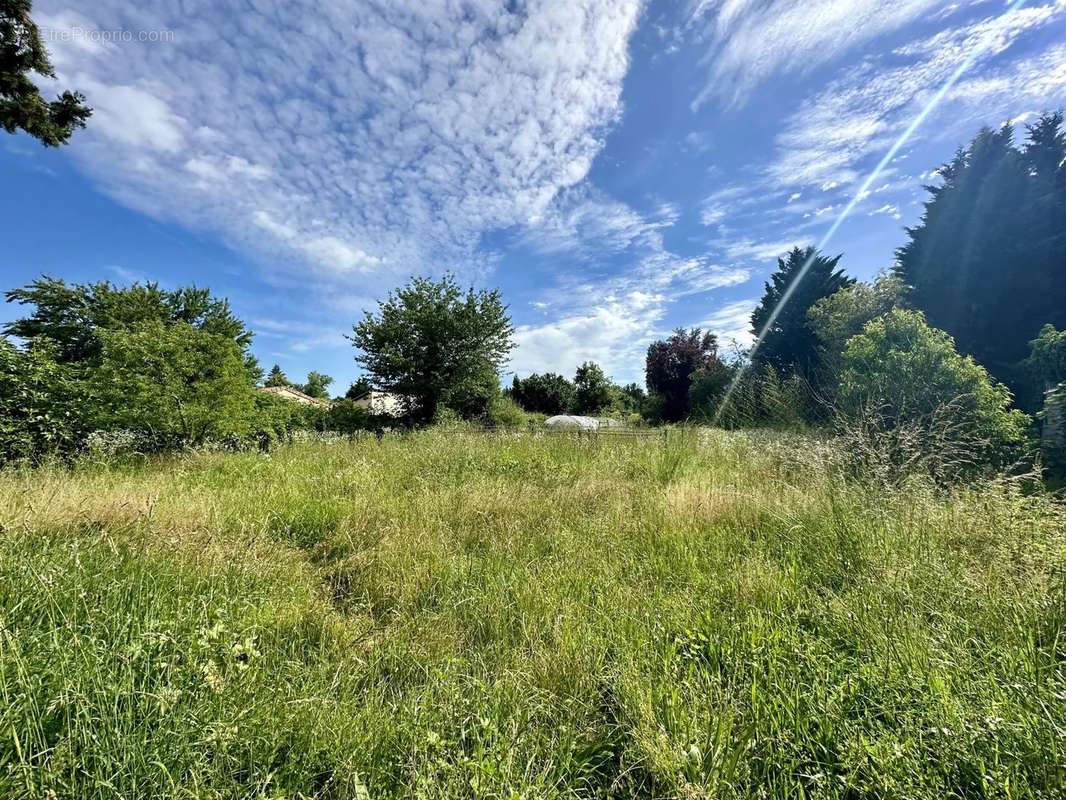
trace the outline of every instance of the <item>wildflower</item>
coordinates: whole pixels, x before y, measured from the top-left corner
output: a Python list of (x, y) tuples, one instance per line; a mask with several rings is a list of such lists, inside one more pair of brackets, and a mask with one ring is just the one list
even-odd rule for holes
[(210, 660), (201, 669), (204, 676), (204, 683), (211, 689), (216, 692), (220, 692), (224, 686), (225, 682), (214, 661)]

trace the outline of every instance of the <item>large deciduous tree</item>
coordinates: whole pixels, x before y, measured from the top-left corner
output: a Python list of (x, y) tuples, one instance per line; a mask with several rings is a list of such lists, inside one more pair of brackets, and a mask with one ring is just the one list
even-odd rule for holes
[(438, 281), (427, 278), (415, 278), (407, 285), (390, 293), (375, 312), (367, 311), (363, 319), (353, 327), (352, 343), (360, 350), (356, 359), (365, 369), (375, 387), (406, 397), (415, 417), (423, 421), (433, 420), (441, 407), (449, 407), (468, 417), (485, 412), (493, 395), (498, 392), (498, 373), (513, 347), (513, 328), (498, 290), (462, 290), (453, 276), (447, 275)]
[(561, 375), (555, 373), (533, 374), (523, 379), (515, 375), (509, 392), (512, 398), (526, 411), (551, 415), (564, 414), (572, 405), (575, 391), (573, 383)]
[(10, 460), (35, 459), (52, 454), (64, 454), (76, 448), (90, 428), (87, 415), (91, 407), (80, 371), (70, 365), (57, 362), (54, 358), (54, 348), (45, 340), (34, 342), (20, 349), (4, 337), (0, 337), (0, 464)]
[(718, 355), (717, 339), (712, 333), (696, 328), (686, 331), (680, 327), (668, 339), (651, 343), (647, 352), (645, 373), (648, 390), (659, 398), (658, 406), (664, 420), (672, 422), (683, 420), (689, 415), (691, 408), (690, 392), (694, 373), (700, 372), (709, 376), (725, 369)]
[(984, 129), (939, 170), (940, 184), (926, 187), (930, 195), (920, 224), (908, 230), (909, 241), (898, 250), (895, 271), (909, 287), (908, 302), (923, 311), (931, 324), (952, 334), (960, 350), (973, 356), (1021, 396), (1028, 376), (1022, 364), (1029, 345), (1046, 323), (1066, 329), (1066, 137), (1061, 113), (1045, 114), (1037, 123), (1028, 126), (1025, 146), (1016, 147), (1009, 125), (995, 131)]
[(58, 146), (67, 142), (75, 129), (82, 128), (93, 111), (84, 104), (85, 98), (78, 92), (64, 91), (54, 101), (45, 100), (30, 75), (34, 74), (55, 79), (55, 73), (37, 27), (30, 17), (31, 0), (0, 0), (0, 126), (10, 134), (20, 129), (35, 137), (47, 146)]
[(583, 363), (576, 369), (574, 383), (574, 395), (572, 410), (578, 414), (598, 414), (610, 406), (613, 398), (613, 385), (600, 366), (593, 362), (589, 361)]
[[(771, 365), (783, 377), (796, 373), (811, 383), (816, 383), (819, 376), (821, 357), (819, 339), (808, 318), (808, 312), (816, 303), (853, 283), (837, 266), (841, 256), (829, 258), (823, 256), (812, 247), (803, 249), (796, 247), (784, 258), (778, 260), (778, 268), (765, 285), (764, 296), (752, 315), (753, 332), (764, 337), (752, 356), (754, 363)], [(782, 305), (787, 294), (788, 300)]]
[(900, 305), (905, 291), (902, 281), (893, 274), (880, 274), (871, 282), (856, 282), (815, 303), (807, 312), (808, 325), (814, 332), (819, 342), (822, 374), (821, 386), (823, 390), (833, 390), (840, 369), (842, 355), (849, 339), (861, 332), (868, 322), (887, 313)]
[(31, 314), (5, 324), (3, 333), (29, 340), (44, 338), (53, 344), (57, 360), (66, 363), (93, 365), (98, 362), (103, 348), (103, 334), (110, 331), (129, 330), (146, 323), (157, 322), (167, 325), (185, 323), (203, 332), (231, 340), (241, 353), (250, 380), (257, 381), (262, 373), (249, 350), (253, 335), (232, 312), (227, 300), (214, 298), (206, 288), (188, 287), (166, 290), (153, 283), (136, 283), (127, 287), (117, 287), (106, 281), (92, 284), (67, 284), (63, 280), (45, 276), (24, 287), (5, 293), (8, 302), (34, 306)]

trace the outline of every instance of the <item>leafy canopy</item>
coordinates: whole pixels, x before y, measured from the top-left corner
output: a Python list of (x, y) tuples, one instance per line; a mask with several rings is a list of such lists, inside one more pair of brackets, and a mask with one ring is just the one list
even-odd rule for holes
[(574, 384), (561, 375), (551, 372), (542, 374), (534, 373), (524, 379), (514, 376), (509, 392), (510, 397), (526, 411), (545, 414), (551, 416), (565, 413), (573, 406), (575, 390)]
[(498, 373), (513, 347), (513, 328), (498, 290), (462, 290), (452, 275), (445, 275), (440, 281), (419, 277), (391, 293), (375, 312), (366, 312), (363, 320), (354, 326), (351, 340), (359, 352), (356, 359), (365, 369), (375, 387), (407, 397), (417, 418), (428, 421), (435, 418), (440, 407), (450, 407), (464, 416), (485, 411), (491, 398), (498, 392)]
[(31, 77), (34, 73), (43, 77), (56, 78), (55, 73), (37, 27), (30, 17), (31, 0), (0, 0), (0, 124), (9, 134), (21, 129), (48, 146), (58, 146), (66, 143), (75, 129), (82, 128), (93, 111), (84, 104), (85, 97), (79, 92), (64, 91), (53, 101), (45, 100)]
[(187, 322), (168, 324), (155, 320), (139, 324), (131, 329), (110, 330), (103, 333), (100, 362), (90, 375), (98, 405), (98, 426), (103, 429), (121, 428), (141, 433), (147, 440), (161, 447), (198, 445), (210, 440), (237, 439), (249, 433), (255, 403), (253, 386), (249, 381), (240, 349), (232, 338), (198, 328)]
[(647, 350), (645, 374), (648, 390), (660, 398), (659, 412), (665, 421), (676, 422), (688, 417), (691, 409), (690, 392), (694, 373), (701, 372), (709, 375), (723, 371), (725, 368), (718, 355), (717, 338), (711, 333), (695, 328), (688, 331), (678, 328), (668, 339), (652, 343)]
[(1047, 324), (1041, 330), (1038, 336), (1030, 344), (1030, 355), (1026, 363), (1035, 384), (1041, 392), (1046, 392), (1066, 380), (1066, 331), (1057, 330), (1053, 325)]
[(308, 372), (307, 381), (302, 385), (301, 390), (310, 397), (323, 400), (328, 399), (328, 387), (335, 381), (331, 376), (315, 371)]
[(606, 376), (601, 367), (593, 362), (587, 361), (580, 365), (575, 372), (574, 387), (574, 395), (572, 409), (576, 414), (596, 415), (610, 406), (614, 397), (614, 385)]
[(69, 363), (95, 363), (100, 359), (105, 332), (131, 330), (146, 323), (176, 324), (184, 323), (204, 332), (230, 340), (234, 343), (245, 362), (246, 370), (254, 382), (261, 374), (249, 350), (253, 335), (231, 311), (228, 300), (213, 298), (207, 288), (183, 287), (173, 290), (162, 289), (155, 283), (136, 283), (127, 287), (117, 287), (106, 281), (90, 284), (68, 284), (61, 279), (45, 276), (24, 287), (6, 292), (6, 301), (34, 307), (31, 314), (8, 323), (4, 327), (3, 333), (30, 340), (46, 337), (54, 346), (57, 359)]
[(1011, 396), (1007, 388), (993, 381), (985, 369), (968, 356), (959, 355), (951, 335), (929, 326), (920, 312), (897, 309), (868, 323), (860, 334), (850, 339), (844, 351), (838, 399), (841, 413), (849, 419), (876, 418), (879, 428), (890, 430), (910, 425), (928, 433), (930, 446), (959, 443), (970, 448), (974, 457), (984, 463), (1004, 465), (1015, 455), (1025, 436), (1028, 419), (1022, 412), (1010, 410)]
[(269, 388), (288, 387), (292, 386), (291, 382), (287, 377), (278, 364), (274, 364), (271, 368), (264, 382), (264, 386)]
[(823, 372), (830, 380), (822, 382), (822, 389), (834, 382), (840, 368), (840, 362), (847, 343), (852, 337), (860, 333), (868, 322), (886, 313), (899, 305), (905, 292), (905, 288), (897, 275), (881, 274), (871, 283), (855, 282), (816, 302), (807, 312), (808, 323), (818, 339)]
[(24, 348), (18, 348), (6, 338), (0, 337), (0, 463), (11, 460), (34, 459), (51, 454), (64, 454), (74, 449), (88, 431), (86, 413), (88, 405), (85, 388), (76, 369), (55, 359), (52, 347), (45, 340)]

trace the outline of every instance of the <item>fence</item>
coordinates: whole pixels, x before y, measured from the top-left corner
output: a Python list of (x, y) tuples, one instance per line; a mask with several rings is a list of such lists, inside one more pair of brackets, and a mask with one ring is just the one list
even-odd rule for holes
[(486, 433), (526, 433), (534, 435), (557, 436), (581, 438), (665, 438), (668, 433), (668, 428), (642, 428), (619, 426), (610, 426), (602, 425), (597, 428), (562, 428), (548, 427), (541, 424), (531, 423), (527, 426), (501, 426), (485, 425), (472, 428), (475, 432)]

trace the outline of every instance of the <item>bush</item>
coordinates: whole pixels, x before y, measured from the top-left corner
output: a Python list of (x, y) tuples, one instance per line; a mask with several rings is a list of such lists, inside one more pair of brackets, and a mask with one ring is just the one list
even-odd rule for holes
[(262, 449), (266, 449), (275, 444), (286, 441), (298, 431), (311, 431), (319, 427), (324, 416), (329, 413), (319, 407), (295, 402), (272, 394), (257, 392), (254, 399), (254, 405), (247, 440), (256, 444)]
[(323, 430), (347, 435), (351, 435), (361, 431), (372, 430), (379, 426), (377, 418), (364, 407), (357, 405), (355, 401), (348, 399), (343, 399), (333, 403), (323, 414), (320, 423)]
[(1044, 408), (1041, 415), (1043, 424), (1042, 439), (1042, 457), (1050, 480), (1057, 485), (1066, 481), (1066, 381), (1046, 394)]
[(201, 330), (187, 323), (164, 324), (158, 321), (139, 325), (134, 329), (101, 332), (103, 348), (99, 367), (91, 374), (99, 404), (97, 412), (101, 429), (124, 429), (140, 433), (151, 446), (162, 448), (201, 445), (208, 441), (239, 440), (248, 436), (254, 405), (254, 392), (240, 348), (229, 338)]
[(699, 370), (691, 375), (690, 404), (693, 419), (703, 421), (709, 421), (714, 418), (727, 390), (735, 375), (735, 370), (723, 365), (714, 369), (705, 369)]
[(514, 400), (505, 396), (499, 396), (491, 400), (486, 418), (487, 425), (503, 427), (518, 427), (528, 424), (530, 418)]
[(895, 310), (865, 325), (862, 333), (852, 338), (844, 349), (838, 399), (839, 420), (844, 431), (864, 431), (877, 438), (877, 450), (903, 470), (918, 464), (939, 478), (954, 479), (970, 473), (1006, 467), (1021, 455), (1029, 420), (1024, 413), (1010, 410), (1011, 392), (991, 379), (986, 370), (971, 359), (958, 353), (951, 335), (930, 327), (919, 312)]
[(89, 428), (86, 418), (91, 401), (76, 368), (56, 361), (52, 346), (45, 340), (34, 340), (25, 348), (18, 348), (5, 338), (0, 338), (0, 463), (18, 460), (40, 460), (43, 456), (68, 454), (80, 446)]
[[(717, 405), (705, 407), (701, 412), (701, 418), (717, 420), (717, 424), (728, 429), (751, 428), (771, 428), (781, 430), (798, 430), (806, 428), (809, 420), (817, 419), (824, 414), (809, 385), (803, 377), (797, 374), (782, 378), (774, 367), (766, 364), (750, 364), (746, 369), (742, 368), (735, 378), (736, 386), (719, 414)], [(715, 388), (713, 384), (706, 388), (709, 394)]]

